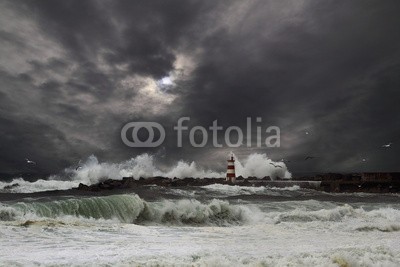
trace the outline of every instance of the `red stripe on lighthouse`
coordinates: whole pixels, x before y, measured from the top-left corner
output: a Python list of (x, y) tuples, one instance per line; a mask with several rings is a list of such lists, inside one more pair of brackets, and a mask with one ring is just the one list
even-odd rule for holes
[(226, 180), (233, 183), (235, 182), (236, 175), (235, 174), (235, 167), (234, 163), (235, 161), (232, 155), (231, 158), (227, 160), (228, 163), (226, 177), (227, 178)]

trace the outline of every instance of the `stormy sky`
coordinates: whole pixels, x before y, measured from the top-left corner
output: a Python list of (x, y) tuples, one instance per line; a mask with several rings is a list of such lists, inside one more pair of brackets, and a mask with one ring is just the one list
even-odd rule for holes
[[(399, 171), (400, 135), (400, 4), (398, 0), (304, 1), (178, 1), (174, 0), (134, 1), (51, 1), (0, 1), (0, 172), (34, 172), (55, 173), (93, 154), (101, 161), (118, 162), (143, 153), (153, 153), (159, 163), (166, 166), (180, 159), (198, 162), (202, 167), (223, 170), (227, 154), (232, 151), (242, 158), (252, 153), (265, 153), (274, 160), (288, 159), (288, 169), (293, 172), (308, 172)], [(183, 148), (176, 147), (176, 133), (173, 128), (179, 118), (185, 116), (190, 117), (189, 128), (199, 125), (208, 128), (215, 119), (222, 127), (236, 126), (246, 130), (246, 118), (262, 117), (261, 127), (275, 125), (281, 128), (281, 148), (248, 146), (214, 148), (210, 139), (205, 148), (194, 148), (188, 145), (188, 131), (184, 132)], [(132, 121), (155, 121), (166, 127), (166, 139), (159, 148), (130, 148), (121, 143), (120, 132), (124, 124)], [(26, 165), (25, 158), (37, 161), (36, 167)], [(389, 149), (381, 146), (390, 142), (394, 143)], [(307, 156), (315, 156), (313, 160), (303, 160)], [(222, 144), (224, 135), (218, 135)]]

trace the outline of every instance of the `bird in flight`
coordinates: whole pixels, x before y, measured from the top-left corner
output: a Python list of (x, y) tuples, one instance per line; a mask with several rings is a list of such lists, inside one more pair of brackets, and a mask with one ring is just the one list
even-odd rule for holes
[(79, 162), (76, 168), (74, 169), (77, 170), (78, 170), (82, 168), (81, 164), (81, 160), (79, 160)]
[(316, 158), (312, 156), (308, 156), (304, 159), (306, 160), (310, 160)]
[(383, 148), (390, 148), (393, 143), (391, 141), (390, 143), (382, 145)]
[(271, 162), (269, 163), (276, 168), (282, 168), (282, 166), (275, 164)]
[(37, 163), (26, 158), (25, 159), (27, 164), (37, 165), (35, 164)]

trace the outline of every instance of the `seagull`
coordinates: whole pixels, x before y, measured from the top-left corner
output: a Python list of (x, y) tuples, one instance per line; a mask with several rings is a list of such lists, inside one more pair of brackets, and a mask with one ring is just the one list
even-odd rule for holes
[(25, 159), (27, 164), (37, 165), (35, 164), (37, 163), (26, 158)]
[(311, 156), (307, 156), (305, 159), (305, 160), (314, 159), (316, 157)]
[(78, 165), (75, 169), (76, 170), (78, 170), (83, 167), (81, 165), (81, 161), (80, 159)]
[(271, 162), (269, 163), (276, 168), (282, 168), (282, 166), (275, 164)]
[(366, 159), (364, 158), (363, 157), (362, 162), (366, 162)]
[(390, 143), (382, 145), (383, 148), (390, 148), (393, 143), (391, 141)]

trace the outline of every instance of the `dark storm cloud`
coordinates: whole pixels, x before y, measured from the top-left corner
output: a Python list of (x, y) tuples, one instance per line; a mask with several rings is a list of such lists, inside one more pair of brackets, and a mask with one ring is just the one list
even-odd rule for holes
[[(399, 150), (396, 145), (391, 150), (382, 150), (381, 145), (388, 142), (400, 143), (399, 80), (398, 75), (400, 68), (399, 4), (395, 1), (228, 1), (3, 1), (3, 17), (0, 34), (3, 46), (2, 55), (0, 99), (1, 107), (1, 148), (10, 152), (1, 156), (1, 169), (8, 171), (20, 170), (25, 167), (20, 161), (29, 156), (40, 162), (47, 162), (40, 171), (56, 171), (92, 154), (99, 155), (102, 159), (116, 161), (148, 151), (157, 153), (157, 149), (152, 150), (127, 148), (119, 140), (119, 131), (125, 122), (139, 120), (155, 120), (167, 127), (166, 160), (171, 162), (177, 159), (198, 160), (205, 166), (213, 167), (229, 149), (176, 147), (176, 137), (172, 127), (180, 116), (191, 116), (191, 126), (198, 124), (208, 128), (216, 118), (222, 126), (236, 125), (245, 129), (246, 117), (262, 116), (263, 126), (276, 125), (281, 128), (281, 148), (265, 149), (238, 148), (234, 150), (239, 156), (255, 152), (266, 153), (275, 159), (288, 158), (292, 160), (288, 168), (293, 171), (327, 171), (400, 170), (395, 155)], [(159, 88), (159, 92), (144, 90), (150, 81), (178, 72), (182, 72), (171, 88)], [(190, 70), (177, 68), (176, 63), (179, 57), (190, 58)], [(316, 160), (303, 162), (306, 155), (318, 156)], [(362, 163), (363, 158), (368, 158), (368, 166)]]
[[(189, 89), (182, 103), (187, 106), (186, 112), (204, 123), (217, 118), (230, 124), (245, 122), (245, 116), (261, 116), (267, 124), (281, 126), (283, 140), (281, 149), (271, 149), (266, 152), (278, 159), (286, 157), (298, 162), (288, 164), (298, 171), (321, 170), (326, 171), (345, 170), (366, 170), (362, 163), (362, 158), (374, 157), (368, 164), (368, 170), (399, 170), (398, 161), (394, 159), (396, 149), (382, 152), (381, 143), (397, 140), (400, 133), (399, 124), (399, 108), (396, 102), (399, 98), (398, 84), (399, 52), (400, 37), (397, 29), (399, 5), (395, 2), (359, 1), (325, 1), (321, 2), (310, 2), (295, 20), (288, 17), (281, 17), (280, 26), (267, 38), (263, 33), (273, 20), (265, 17), (248, 18), (241, 26), (259, 25), (249, 30), (235, 32), (221, 31), (209, 37), (202, 43), (206, 56), (201, 59), (194, 78), (193, 90)], [(318, 157), (314, 162), (303, 162), (306, 155), (313, 155)], [(290, 135), (300, 139), (295, 142), (290, 140)], [(269, 5), (257, 7), (267, 10)], [(312, 134), (306, 136), (305, 129)]]
[[(3, 3), (4, 20), (2, 24), (1, 39), (2, 43), (7, 45), (2, 52), (2, 56), (12, 53), (11, 59), (2, 60), (1, 80), (2, 84), (1, 105), (5, 109), (1, 116), (4, 120), (1, 133), (4, 137), (14, 133), (16, 139), (21, 138), (21, 143), (13, 143), (10, 154), (2, 157), (12, 158), (13, 165), (4, 159), (1, 166), (4, 171), (17, 171), (23, 169), (18, 161), (30, 155), (38, 162), (53, 162), (42, 167), (47, 171), (54, 171), (77, 162), (77, 156), (83, 158), (93, 153), (106, 159), (120, 160), (144, 151), (120, 150), (121, 144), (119, 133), (122, 123), (130, 120), (153, 116), (145, 108), (140, 112), (142, 101), (134, 100), (140, 88), (144, 86), (143, 81), (136, 81), (122, 89), (121, 83), (136, 75), (158, 79), (173, 71), (176, 51), (188, 46), (187, 40), (195, 41), (196, 31), (192, 27), (202, 14), (206, 14), (212, 5), (196, 1), (170, 1), (167, 6), (166, 1), (64, 1), (60, 2), (48, 1), (9, 1)], [(149, 104), (157, 105), (156, 100)], [(60, 138), (58, 134), (62, 134), (64, 138)], [(131, 103), (137, 103), (133, 108)]]
[(181, 39), (188, 35), (196, 36), (190, 32), (193, 24), (203, 12), (207, 10), (207, 5), (199, 1), (153, 1), (64, 1), (60, 2), (50, 1), (24, 1), (26, 12), (30, 11), (39, 16), (38, 19), (41, 29), (60, 42), (67, 48), (70, 55), (80, 60), (86, 60), (97, 52), (104, 51), (109, 62), (115, 64), (125, 63), (129, 65), (129, 70), (135, 73), (153, 75), (159, 78), (166, 75), (173, 67), (175, 56), (172, 50), (179, 49)]

